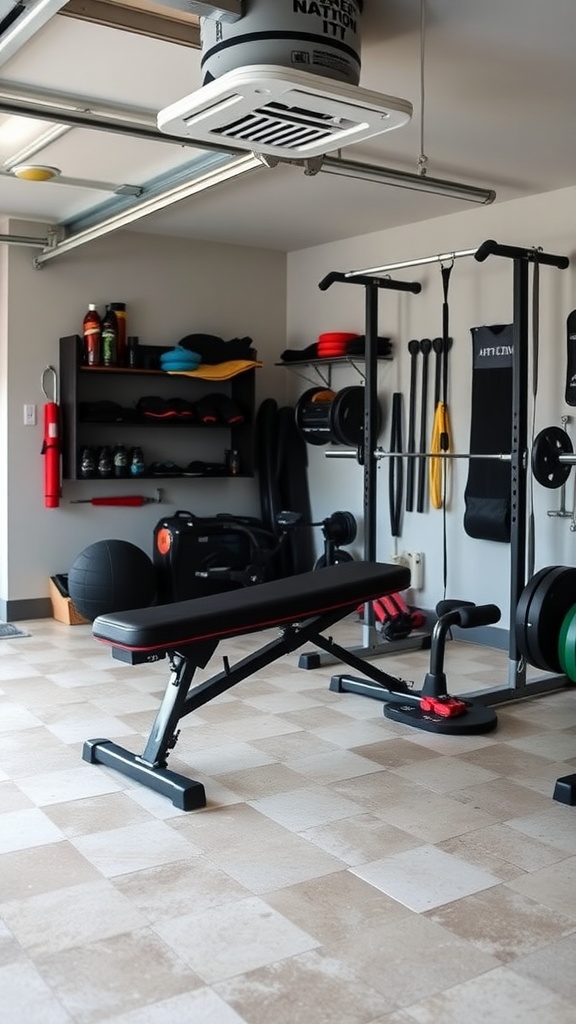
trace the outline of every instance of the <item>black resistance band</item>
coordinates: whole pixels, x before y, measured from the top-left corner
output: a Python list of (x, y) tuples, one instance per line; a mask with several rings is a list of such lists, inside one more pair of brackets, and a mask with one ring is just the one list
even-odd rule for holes
[[(391, 535), (395, 537), (401, 536), (401, 521), (403, 497), (403, 457), (396, 458), (391, 457), (389, 471), (389, 496)], [(402, 393), (394, 393), (392, 398), (390, 452), (403, 452), (402, 437)]]
[[(411, 454), (415, 452), (416, 405), (417, 377), (417, 357), (420, 351), (420, 344), (418, 340), (411, 340), (408, 344), (408, 351), (411, 357), (410, 370), (410, 384), (407, 451)], [(410, 457), (407, 462), (406, 497), (406, 511), (413, 512), (414, 499), (415, 459)]]
[[(421, 399), (420, 439), (419, 452), (425, 454), (427, 439), (427, 403), (428, 381), (428, 361), (433, 342), (429, 339), (421, 339), (420, 348), (423, 357), (422, 364)], [(418, 460), (417, 512), (423, 512), (425, 503), (427, 461), (424, 457)]]

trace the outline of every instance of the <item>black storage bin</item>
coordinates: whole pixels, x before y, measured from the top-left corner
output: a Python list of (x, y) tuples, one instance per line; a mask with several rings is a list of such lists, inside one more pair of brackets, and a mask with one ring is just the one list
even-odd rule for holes
[(156, 570), (158, 601), (163, 604), (220, 593), (274, 578), (278, 539), (264, 528), (257, 518), (220, 514), (210, 517), (199, 517), (188, 511), (178, 510), (173, 515), (159, 520), (154, 531), (153, 559)]

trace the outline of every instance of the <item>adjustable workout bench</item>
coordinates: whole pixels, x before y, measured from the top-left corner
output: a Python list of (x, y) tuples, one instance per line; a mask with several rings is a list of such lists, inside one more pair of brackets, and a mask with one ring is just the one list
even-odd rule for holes
[[(310, 641), (373, 681), (385, 700), (419, 708), (421, 694), (325, 637), (322, 633), (366, 602), (409, 587), (410, 571), (403, 566), (354, 561), (335, 565), (287, 578), (217, 595), (99, 617), (93, 622), (93, 636), (111, 646), (113, 658), (131, 664), (143, 664), (169, 658), (171, 673), (167, 687), (142, 755), (137, 755), (103, 738), (85, 741), (82, 759), (111, 767), (172, 799), (173, 805), (186, 811), (206, 806), (204, 785), (167, 769), (167, 755), (177, 742), (179, 720), (267, 665)], [(195, 670), (206, 667), (221, 640), (272, 628), (279, 627), (278, 636), (232, 666), (223, 656), (223, 670), (192, 687)]]

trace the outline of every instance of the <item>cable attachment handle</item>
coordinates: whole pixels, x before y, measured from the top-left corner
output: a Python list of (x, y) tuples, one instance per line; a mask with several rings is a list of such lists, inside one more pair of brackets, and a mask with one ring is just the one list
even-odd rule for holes
[[(51, 365), (47, 365), (43, 371), (41, 377), (41, 388), (47, 402), (52, 402), (58, 404), (59, 399), (58, 392), (58, 383), (57, 370)], [(51, 394), (48, 393), (46, 386), (46, 378), (50, 373), (52, 377)]]

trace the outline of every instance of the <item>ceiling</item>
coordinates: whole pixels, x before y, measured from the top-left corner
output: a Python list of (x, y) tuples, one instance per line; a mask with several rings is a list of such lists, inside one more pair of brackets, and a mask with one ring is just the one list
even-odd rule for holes
[[(576, 185), (576, 3), (566, 0), (426, 0), (424, 149), (430, 176), (494, 188), (499, 201)], [(69, 16), (84, 6), (77, 0), (75, 8), (53, 15), (15, 54), (0, 64), (0, 128), (6, 116), (8, 97), (76, 96), (87, 111), (123, 111), (125, 120), (145, 128), (151, 137), (136, 137), (88, 127), (73, 127), (36, 154), (32, 161), (59, 167), (62, 178), (44, 183), (17, 180), (5, 170), (0, 176), (0, 215), (68, 225), (68, 232), (80, 229), (82, 215), (104, 204), (101, 218), (119, 202), (113, 191), (121, 185), (137, 186), (146, 193), (149, 183), (199, 159), (205, 150), (154, 138), (156, 114), (163, 107), (200, 87), (200, 51), (193, 47)], [(282, 165), (272, 168), (261, 167), (131, 223), (136, 230), (289, 251), (471, 208), (464, 201), (320, 173), (306, 177), (301, 167)], [(420, 149), (420, 0), (366, 0), (361, 27), (362, 87), (412, 101), (415, 116), (408, 126), (342, 151), (347, 159), (416, 173)], [(3, 142), (0, 130), (0, 167), (18, 151), (16, 141)], [(108, 191), (85, 184), (107, 184)]]

